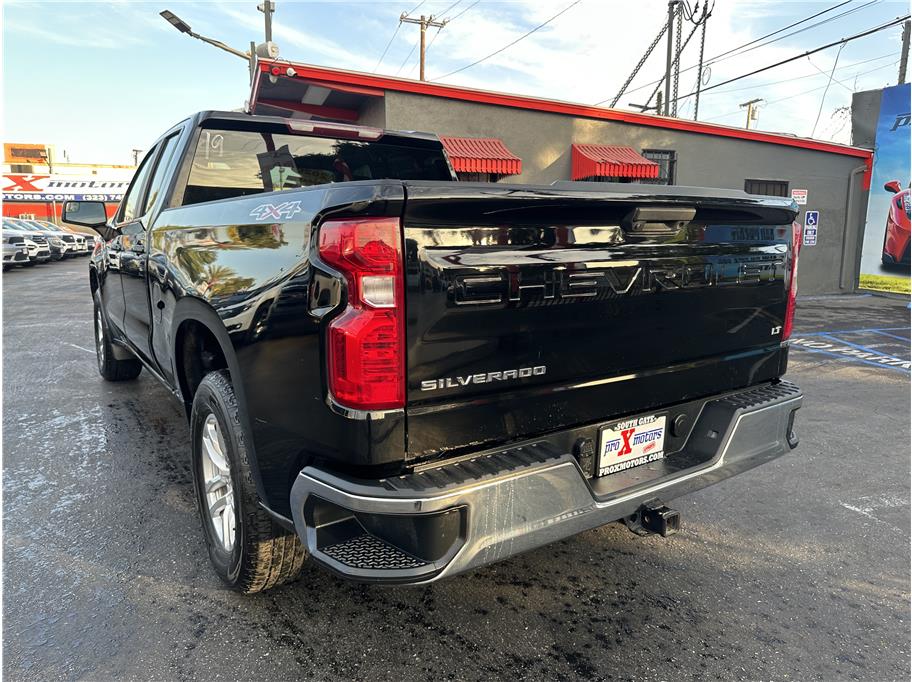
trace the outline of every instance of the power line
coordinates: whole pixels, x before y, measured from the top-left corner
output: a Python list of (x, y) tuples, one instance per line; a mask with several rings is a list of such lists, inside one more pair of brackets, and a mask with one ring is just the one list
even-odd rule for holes
[(397, 70), (395, 75), (398, 75), (402, 70), (411, 57), (414, 53), (418, 44), (417, 42), (412, 45), (412, 47), (410, 51)]
[(465, 8), (459, 13), (449, 20), (453, 21), (461, 16), (470, 10), (478, 4), (479, 4), (480, 0), (477, 0)]
[[(715, 56), (706, 61), (704, 65), (709, 66), (725, 60), (740, 56), (752, 51), (826, 24), (883, 1), (884, 0), (869, 0), (869, 2), (792, 32), (756, 45), (761, 40), (781, 32), (796, 25), (810, 20), (825, 12), (831, 11), (845, 4), (845, 1), (830, 8), (791, 25), (760, 38)], [(694, 65), (683, 70), (684, 72), (692, 70), (698, 66)], [(630, 90), (634, 92), (651, 84)]]
[[(384, 49), (372, 72), (376, 72), (386, 55), (402, 24), (401, 19), (393, 34)], [(421, 0), (418, 5), (414, 8), (408, 14), (415, 11), (423, 5), (425, 0)]]
[[(478, 4), (479, 4), (480, 0), (477, 0), (464, 9), (452, 18), (447, 20), (449, 24), (464, 14)], [(436, 39), (436, 38), (440, 33), (441, 29), (438, 29), (435, 33), (427, 47), (426, 50), (430, 49), (431, 46)], [(460, 0), (453, 4), (448, 10), (457, 5), (462, 1)]]
[[(389, 50), (389, 46), (392, 45), (394, 40), (395, 40), (400, 28), (402, 28), (402, 20), (400, 19), (398, 24), (396, 24), (396, 29), (390, 37), (389, 41), (383, 49), (383, 54), (381, 54), (374, 69), (374, 73), (377, 73), (377, 69), (379, 69), (384, 57)], [(422, 0), (412, 8), (412, 12), (406, 12), (406, 14), (410, 14), (420, 7), (424, 4), (424, 0)], [(414, 48), (411, 52), (415, 52)]]
[(451, 5), (441, 12), (440, 12), (438, 16), (442, 16), (444, 15), (462, 2), (462, 0), (455, 0), (457, 1), (451, 4)]
[[(735, 88), (728, 88), (714, 92), (713, 95), (718, 95), (749, 90), (753, 90), (809, 78), (815, 78), (822, 74), (827, 76), (826, 72), (818, 69), (821, 73), (816, 73), (803, 75), (775, 81), (759, 83)], [(842, 71), (854, 68), (860, 65), (887, 58), (897, 56), (900, 52), (895, 52), (856, 62), (839, 67), (836, 71)], [(817, 67), (811, 62), (813, 66)]]
[(750, 72), (734, 77), (704, 89), (703, 92), (709, 91), (730, 83), (761, 73), (816, 53), (837, 45), (844, 44), (881, 31), (901, 23), (910, 18), (910, 15), (905, 15), (884, 24), (862, 32), (827, 44), (800, 54), (754, 70)]
[(487, 60), (511, 47), (530, 35), (536, 32), (581, 2), (581, 0), (576, 0), (546, 21), (532, 29), (510, 43), (486, 56), (467, 65), (431, 80), (440, 80), (470, 68)]
[[(709, 60), (710, 62), (714, 61), (750, 46), (775, 35), (837, 9), (853, 1), (851, 0), (846, 0), (815, 14), (774, 31), (742, 45), (717, 55)], [(873, 0), (864, 5), (855, 8), (851, 11), (857, 11), (870, 4), (874, 4), (877, 0)], [(828, 21), (838, 19), (846, 14), (841, 14), (828, 20)], [(801, 31), (808, 29), (813, 27), (807, 27)]]
[[(900, 62), (897, 60), (895, 62), (877, 67), (873, 69), (856, 74), (856, 77), (869, 74), (883, 69), (892, 67)], [(742, 114), (742, 111), (738, 110), (706, 118), (704, 121), (712, 121), (737, 114)], [(788, 96), (772, 100), (765, 101), (766, 106), (783, 101), (794, 99), (795, 95), (790, 95)], [(825, 85), (820, 87), (807, 90), (802, 94), (814, 92), (824, 89)]]
[[(830, 83), (835, 83), (839, 85), (850, 92), (854, 90), (843, 82), (839, 80), (834, 78), (832, 73), (828, 75), (824, 70), (820, 69), (808, 56), (808, 62), (813, 68), (820, 73), (811, 75), (821, 75), (830, 76)], [(833, 72), (839, 69), (837, 69), (834, 64)], [(838, 55), (837, 60), (838, 62)]]
[(814, 126), (812, 130), (811, 137), (813, 138), (818, 124), (829, 88), (833, 81), (833, 77), (838, 63), (839, 58), (846, 43), (842, 43), (839, 47), (836, 57), (835, 57), (832, 69), (829, 75), (829, 78), (823, 93)]
[[(873, 0), (817, 23), (767, 42), (757, 45), (761, 41), (779, 34), (789, 29), (812, 20), (822, 15), (835, 10), (845, 5), (853, 0), (844, 0), (844, 1), (770, 33), (719, 54), (707, 60), (704, 64), (708, 66), (732, 57), (741, 55), (758, 48), (774, 43), (802, 32), (836, 20), (865, 8), (883, 0)], [(645, 89), (661, 82), (665, 78), (661, 78), (627, 91), (628, 95)], [(682, 70), (682, 73), (698, 68), (696, 64)], [(606, 102), (611, 98), (606, 98), (594, 104), (598, 106)]]
[(399, 22), (393, 34), (389, 40), (385, 48), (373, 70), (373, 72), (376, 72), (383, 60), (387, 53), (401, 26), (401, 22)]
[[(455, 16), (447, 21), (450, 23), (464, 14), (480, 2), (480, 0), (476, 0), (472, 4), (465, 8)], [(436, 31), (425, 49), (426, 54), (439, 35), (442, 29), (442, 27)], [(447, 9), (450, 10), (462, 1), (459, 0)], [(416, 63), (412, 68), (409, 73), (413, 73), (418, 66)]]

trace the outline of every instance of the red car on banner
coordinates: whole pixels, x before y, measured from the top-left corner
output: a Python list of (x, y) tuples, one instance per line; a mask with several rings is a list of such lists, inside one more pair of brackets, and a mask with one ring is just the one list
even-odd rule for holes
[(910, 188), (903, 190), (899, 180), (894, 180), (884, 184), (884, 189), (897, 195), (890, 203), (890, 207), (887, 215), (882, 260), (885, 265), (903, 264), (910, 265)]

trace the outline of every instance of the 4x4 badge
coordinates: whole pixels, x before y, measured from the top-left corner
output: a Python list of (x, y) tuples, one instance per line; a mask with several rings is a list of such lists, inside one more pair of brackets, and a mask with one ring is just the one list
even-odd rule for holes
[(267, 203), (258, 205), (250, 212), (250, 216), (261, 221), (271, 218), (276, 219), (290, 219), (302, 210), (300, 201), (288, 201), (278, 204)]

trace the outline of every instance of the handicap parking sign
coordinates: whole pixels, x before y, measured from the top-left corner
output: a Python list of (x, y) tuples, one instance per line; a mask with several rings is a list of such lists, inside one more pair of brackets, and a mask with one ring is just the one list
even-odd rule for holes
[(817, 236), (819, 225), (819, 211), (807, 211), (805, 215), (805, 221), (803, 233), (803, 245), (808, 246), (815, 246), (817, 243)]

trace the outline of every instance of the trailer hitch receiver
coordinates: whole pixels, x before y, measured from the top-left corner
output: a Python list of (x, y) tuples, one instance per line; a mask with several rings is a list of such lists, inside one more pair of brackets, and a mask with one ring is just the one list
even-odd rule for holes
[(665, 538), (676, 533), (680, 530), (680, 512), (664, 505), (658, 499), (643, 504), (634, 514), (625, 518), (624, 522), (631, 531), (642, 536), (653, 534), (658, 534)]

